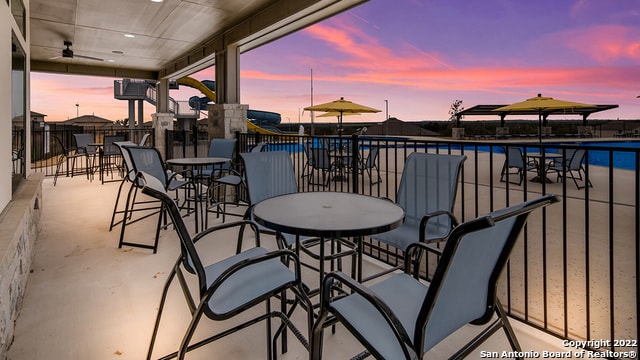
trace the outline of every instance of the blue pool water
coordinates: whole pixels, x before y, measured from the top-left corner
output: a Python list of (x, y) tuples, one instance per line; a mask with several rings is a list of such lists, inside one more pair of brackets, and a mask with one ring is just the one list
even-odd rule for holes
[[(562, 142), (563, 145), (579, 145), (588, 147), (588, 160), (590, 165), (604, 166), (609, 167), (609, 150), (597, 150), (597, 148), (616, 148), (621, 150), (613, 152), (613, 168), (635, 170), (636, 166), (636, 151), (640, 151), (640, 141), (618, 141), (616, 142)], [(441, 150), (445, 151), (449, 148), (455, 150), (459, 150), (464, 146), (465, 151), (472, 152), (476, 150), (480, 152), (489, 152), (492, 146), (486, 145), (465, 145), (451, 144), (451, 145), (438, 145)], [(291, 143), (283, 144), (269, 144), (269, 151), (283, 150), (290, 152), (301, 152), (302, 148), (301, 144)], [(388, 139), (387, 146), (404, 146), (401, 139)], [(322, 146), (321, 142), (319, 138), (315, 138), (312, 147), (317, 147)], [(493, 146), (493, 153), (503, 153), (502, 147), (498, 146)], [(527, 152), (540, 152), (538, 147), (527, 148)], [(343, 145), (347, 146), (350, 142), (350, 138), (342, 138)], [(551, 152), (559, 152), (558, 148), (547, 148)], [(373, 143), (378, 143), (379, 139), (375, 139)], [(415, 143), (411, 143), (410, 147), (415, 147)], [(428, 146), (435, 149), (436, 145)], [(628, 151), (623, 149), (629, 149)]]

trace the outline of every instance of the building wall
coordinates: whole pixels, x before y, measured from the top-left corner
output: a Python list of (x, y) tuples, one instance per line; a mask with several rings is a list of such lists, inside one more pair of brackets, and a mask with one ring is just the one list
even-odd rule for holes
[(0, 155), (0, 169), (4, 169), (0, 173), (0, 209), (4, 209), (11, 199), (11, 173), (9, 170), (12, 166), (10, 154), (11, 154), (11, 127), (12, 123), (11, 114), (11, 73), (12, 63), (11, 50), (12, 34), (12, 26), (15, 25), (9, 6), (5, 0), (0, 3), (0, 50), (0, 90)]
[[(26, 39), (23, 38), (6, 1), (0, 1), (0, 170), (0, 222), (0, 359), (6, 359), (7, 349), (11, 344), (14, 334), (14, 324), (19, 315), (33, 257), (34, 247), (40, 228), (40, 218), (42, 199), (42, 174), (31, 173), (30, 161), (26, 161), (25, 168), (26, 178), (12, 190), (12, 162), (11, 158), (12, 138), (12, 50), (12, 32), (21, 38), (18, 42), (25, 53), (26, 59), (24, 91), (24, 114), (28, 120), (30, 109), (30, 88), (29, 81), (30, 63), (28, 30)], [(31, 159), (30, 143), (31, 121), (25, 121), (25, 159)], [(22, 0), (25, 10), (26, 25), (24, 29), (29, 29), (29, 0)]]

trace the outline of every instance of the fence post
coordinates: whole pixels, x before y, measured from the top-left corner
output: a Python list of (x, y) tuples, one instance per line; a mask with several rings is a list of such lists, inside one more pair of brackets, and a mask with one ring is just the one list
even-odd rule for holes
[(358, 170), (359, 148), (359, 137), (355, 132), (352, 136), (351, 147), (352, 145), (351, 152), (351, 164), (350, 164), (352, 172), (352, 193), (359, 193), (359, 189), (358, 185), (359, 181), (358, 176), (359, 171)]

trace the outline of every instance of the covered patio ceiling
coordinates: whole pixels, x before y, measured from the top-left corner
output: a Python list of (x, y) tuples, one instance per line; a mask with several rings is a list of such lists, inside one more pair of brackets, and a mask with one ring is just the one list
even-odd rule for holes
[[(174, 78), (192, 73), (213, 65), (215, 52), (220, 51), (231, 45), (236, 45), (244, 52), (270, 42), (367, 1), (366, 0), (166, 0), (159, 2), (148, 0), (31, 0), (29, 17), (31, 65), (32, 71), (149, 79)], [(65, 41), (71, 41), (74, 58), (62, 57)]]
[[(539, 115), (538, 111), (523, 110), (504, 112), (498, 112), (494, 110), (507, 105), (506, 103), (501, 105), (476, 105), (472, 107), (456, 113), (455, 115), (459, 121), (464, 116), (499, 116), (502, 126), (504, 126), (504, 120), (507, 115)], [(617, 108), (618, 105), (611, 104), (609, 105), (594, 105), (593, 107), (585, 108), (576, 108), (556, 110), (546, 110), (542, 112), (543, 119), (546, 120), (549, 115), (581, 115), (584, 124), (586, 124), (588, 116), (594, 113), (611, 109)]]

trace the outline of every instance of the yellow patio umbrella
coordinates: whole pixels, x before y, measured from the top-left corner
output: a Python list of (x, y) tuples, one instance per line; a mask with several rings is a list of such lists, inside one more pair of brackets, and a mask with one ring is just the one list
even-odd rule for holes
[[(319, 111), (337, 113), (338, 115), (338, 126), (340, 130), (342, 127), (342, 118), (344, 114), (376, 113), (382, 111), (377, 109), (373, 108), (346, 100), (342, 96), (339, 100), (335, 100), (330, 102), (311, 106), (304, 108), (304, 110), (311, 111)], [(339, 136), (342, 134), (339, 132)]]
[(591, 108), (595, 107), (595, 105), (556, 99), (549, 97), (544, 97), (538, 94), (538, 96), (516, 103), (494, 109), (493, 111), (498, 112), (516, 114), (530, 114), (537, 111), (539, 124), (538, 134), (540, 143), (542, 139), (542, 120), (543, 114), (549, 114), (555, 112), (560, 112), (572, 109)]
[[(316, 116), (319, 117), (340, 117), (341, 113), (339, 112), (333, 111), (332, 111)], [(345, 113), (341, 115), (347, 116), (356, 115), (360, 115), (360, 113)]]

